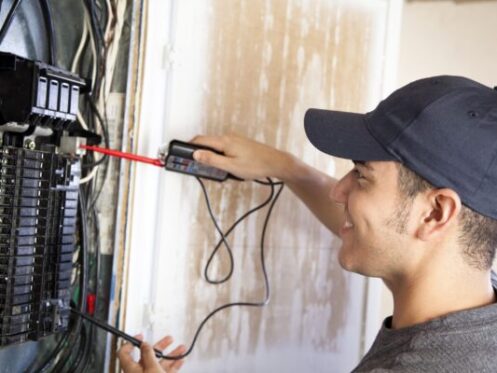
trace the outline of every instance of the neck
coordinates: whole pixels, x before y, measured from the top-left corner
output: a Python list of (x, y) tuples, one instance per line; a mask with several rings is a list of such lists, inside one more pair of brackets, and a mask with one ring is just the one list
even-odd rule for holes
[(396, 329), (415, 325), (454, 312), (483, 306), (495, 302), (495, 294), (490, 281), (490, 271), (474, 271), (469, 274), (445, 269), (441, 271), (433, 271), (415, 276), (408, 276), (385, 282), (392, 292), (394, 300), (394, 309), (391, 328)]

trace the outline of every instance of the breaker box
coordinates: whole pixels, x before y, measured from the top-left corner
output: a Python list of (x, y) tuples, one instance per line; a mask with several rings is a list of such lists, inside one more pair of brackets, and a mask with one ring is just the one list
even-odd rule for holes
[[(77, 154), (69, 154), (59, 148), (61, 138), (67, 137), (76, 120), (80, 95), (87, 83), (74, 74), (38, 61), (34, 61), (8, 53), (0, 52), (0, 285), (0, 346), (34, 340), (52, 334), (66, 331), (69, 325), (73, 255), (75, 249), (80, 171), (80, 160)], [(84, 134), (90, 132), (78, 131)]]

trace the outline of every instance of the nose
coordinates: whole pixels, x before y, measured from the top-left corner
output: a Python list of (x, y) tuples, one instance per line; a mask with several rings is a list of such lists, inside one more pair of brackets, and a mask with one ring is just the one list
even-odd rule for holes
[(350, 189), (351, 183), (351, 171), (343, 177), (331, 188), (329, 196), (332, 201), (339, 204), (345, 204), (347, 200)]

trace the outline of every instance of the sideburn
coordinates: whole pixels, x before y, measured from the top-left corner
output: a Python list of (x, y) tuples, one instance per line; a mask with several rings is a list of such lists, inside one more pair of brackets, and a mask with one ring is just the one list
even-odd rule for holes
[(409, 216), (412, 208), (413, 202), (413, 198), (403, 197), (397, 196), (397, 206), (391, 216), (387, 219), (385, 223), (387, 227), (394, 229), (396, 233), (401, 234), (406, 234), (407, 230), (407, 225)]

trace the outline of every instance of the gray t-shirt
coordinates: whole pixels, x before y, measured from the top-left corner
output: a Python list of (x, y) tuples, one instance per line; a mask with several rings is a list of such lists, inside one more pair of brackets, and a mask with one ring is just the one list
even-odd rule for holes
[[(385, 320), (371, 348), (353, 372), (497, 372), (497, 304), (492, 304), (484, 307), (456, 312), (427, 322), (396, 330), (389, 328), (391, 324), (391, 316)], [(497, 295), (497, 278), (492, 273), (492, 283)]]

